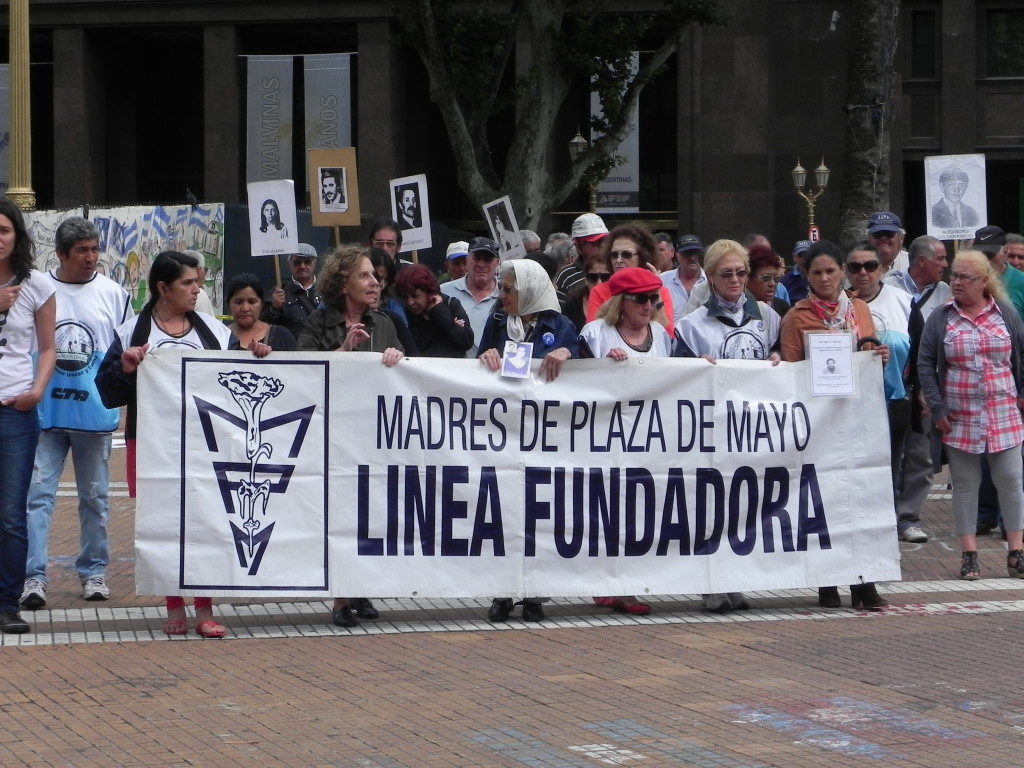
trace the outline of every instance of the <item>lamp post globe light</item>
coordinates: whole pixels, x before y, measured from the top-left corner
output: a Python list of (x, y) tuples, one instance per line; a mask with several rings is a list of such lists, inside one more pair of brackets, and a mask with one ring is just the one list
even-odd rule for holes
[(827, 188), (830, 174), (830, 169), (825, 165), (823, 157), (820, 164), (814, 171), (815, 188), (807, 191), (803, 190), (807, 180), (807, 171), (801, 164), (799, 160), (791, 172), (794, 187), (797, 193), (805, 202), (808, 214), (808, 240), (817, 241), (820, 237), (820, 231), (815, 223), (814, 217), (815, 205)]
[[(590, 146), (590, 142), (585, 139), (578, 130), (577, 134), (569, 141), (569, 149), (571, 160), (575, 163)], [(585, 175), (588, 192), (588, 204), (590, 212), (596, 212), (597, 199), (596, 194), (597, 182), (592, 178), (592, 174), (589, 170)]]

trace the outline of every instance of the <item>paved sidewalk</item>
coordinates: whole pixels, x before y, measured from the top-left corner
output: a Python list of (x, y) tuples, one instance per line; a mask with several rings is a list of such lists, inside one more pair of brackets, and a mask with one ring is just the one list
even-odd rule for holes
[[(223, 642), (163, 636), (161, 600), (133, 595), (133, 503), (123, 495), (112, 499), (110, 602), (83, 602), (73, 566), (78, 534), (73, 485), (63, 488), (52, 537), (48, 611), (24, 612), (34, 625), (32, 635), (3, 637), (0, 709), (8, 726), (0, 738), (0, 766), (181, 766), (214, 765), (421, 767), (464, 766), (554, 768), (613, 765), (737, 768), (884, 766), (1002, 768), (1019, 764), (1024, 712), (1019, 703), (1024, 582), (1001, 577), (1006, 545), (995, 537), (979, 541), (984, 581), (956, 581), (960, 561), (945, 490), (940, 482), (924, 512), (929, 544), (902, 544), (904, 581), (880, 586), (894, 606), (881, 613), (818, 609), (812, 589), (752, 594), (753, 610), (719, 616), (702, 612), (695, 595), (656, 596), (650, 617), (626, 617), (578, 600), (554, 600), (542, 624), (484, 622), (486, 600), (383, 600), (381, 619), (347, 631), (328, 625), (328, 603), (237, 600), (217, 604), (232, 636)], [(119, 453), (114, 459), (115, 481), (124, 482)]]

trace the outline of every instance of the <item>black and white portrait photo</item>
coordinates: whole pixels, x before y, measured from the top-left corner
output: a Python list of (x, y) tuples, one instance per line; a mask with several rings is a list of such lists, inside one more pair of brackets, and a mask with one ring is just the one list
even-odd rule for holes
[(509, 197), (505, 196), (483, 206), (484, 215), (494, 240), (499, 243), (502, 262), (511, 259), (525, 258), (526, 251)]
[(928, 212), (928, 233), (938, 238), (960, 240), (970, 238), (977, 229), (986, 225), (987, 213), (984, 155), (954, 155), (929, 157), (925, 159), (926, 193)]
[(389, 180), (392, 205), (392, 217), (402, 228), (402, 243), (400, 251), (404, 253), (431, 247), (430, 219), (428, 201), (426, 175), (418, 175)]
[(320, 182), (320, 194), (319, 207), (321, 211), (330, 212), (344, 212), (348, 209), (347, 198), (346, 178), (345, 167), (320, 167), (318, 171)]
[(277, 181), (254, 182), (247, 185), (251, 249), (251, 255), (275, 255), (296, 252), (298, 245), (297, 230), (297, 218), (293, 180), (279, 180)]

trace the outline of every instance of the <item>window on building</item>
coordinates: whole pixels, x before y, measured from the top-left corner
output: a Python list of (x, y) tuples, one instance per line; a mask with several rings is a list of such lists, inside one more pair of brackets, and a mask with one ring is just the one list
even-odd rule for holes
[(991, 77), (1024, 77), (1024, 9), (992, 9), (986, 13), (986, 76)]
[(915, 79), (934, 79), (937, 75), (938, 44), (936, 11), (932, 10), (913, 10), (910, 14), (910, 31), (909, 50), (911, 59), (910, 66), (911, 77)]

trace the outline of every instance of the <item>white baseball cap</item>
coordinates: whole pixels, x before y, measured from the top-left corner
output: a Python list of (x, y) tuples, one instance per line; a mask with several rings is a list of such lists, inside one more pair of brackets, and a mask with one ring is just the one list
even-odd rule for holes
[(571, 231), (571, 235), (573, 239), (583, 239), (589, 241), (601, 238), (609, 233), (609, 231), (602, 219), (597, 215), (593, 213), (586, 213), (578, 217), (573, 223)]
[(469, 256), (468, 255), (468, 242), (464, 241), (459, 241), (449, 244), (446, 253), (446, 260)]

